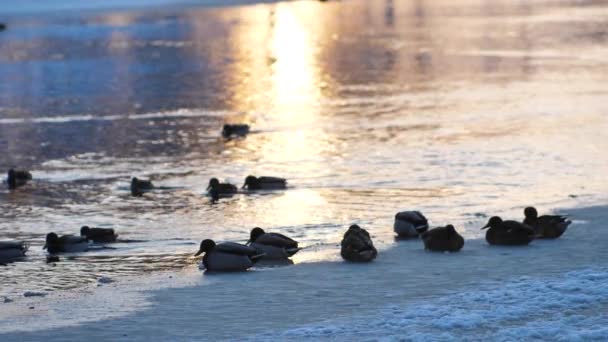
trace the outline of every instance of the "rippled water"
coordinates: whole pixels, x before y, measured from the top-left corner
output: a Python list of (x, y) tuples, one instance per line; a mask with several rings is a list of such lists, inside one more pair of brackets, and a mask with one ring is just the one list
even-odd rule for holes
[[(197, 261), (191, 257), (201, 239), (246, 241), (250, 228), (259, 226), (291, 235), (307, 248), (296, 256), (295, 262), (338, 259), (336, 246), (344, 229), (354, 221), (369, 229), (381, 248), (393, 243), (391, 226), (395, 211), (412, 208), (421, 209), (437, 225), (453, 222), (466, 238), (483, 237), (479, 229), (492, 213), (520, 219), (523, 207), (535, 203), (542, 211), (605, 199), (607, 170), (608, 88), (608, 7), (600, 1), (354, 1), (328, 2), (301, 1), (226, 8), (183, 8), (149, 11), (139, 10), (41, 16), (14, 15), (6, 18), (9, 28), (0, 35), (0, 169), (16, 166), (30, 168), (36, 181), (16, 191), (0, 190), (0, 238), (25, 239), (31, 246), (26, 260), (0, 267), (0, 294), (16, 295), (28, 290), (75, 288), (104, 276), (132, 275), (154, 270), (187, 268)], [(115, 228), (124, 240), (138, 240), (63, 258), (59, 263), (46, 264), (42, 246), (47, 232), (77, 233), (84, 224)], [(214, 176), (240, 184), (247, 174), (282, 176), (290, 179), (288, 191), (237, 195), (212, 205), (204, 193), (209, 179)], [(224, 121), (251, 123), (254, 132), (244, 139), (225, 141), (218, 134)], [(130, 176), (149, 177), (163, 189), (132, 199), (127, 188)]]

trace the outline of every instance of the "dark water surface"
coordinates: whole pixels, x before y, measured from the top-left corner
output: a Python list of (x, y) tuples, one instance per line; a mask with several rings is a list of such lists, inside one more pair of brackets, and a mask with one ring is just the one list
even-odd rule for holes
[[(0, 267), (0, 294), (12, 296), (30, 290), (73, 288), (94, 282), (101, 276), (131, 275), (154, 270), (183, 268), (197, 261), (190, 257), (202, 238), (245, 241), (252, 226), (259, 226), (291, 235), (307, 247), (294, 261), (331, 260), (337, 257), (335, 247), (345, 227), (357, 221), (370, 230), (382, 247), (392, 243), (392, 217), (399, 209), (420, 208), (438, 225), (453, 222), (466, 238), (478, 238), (489, 213), (519, 218), (525, 205), (535, 204), (542, 210), (603, 200), (606, 195), (608, 107), (608, 5), (599, 1), (459, 1), (353, 0), (336, 2), (301, 1), (221, 8), (185, 8), (96, 12), (6, 17), (9, 29), (0, 33), (0, 150), (0, 170), (15, 166), (31, 169), (36, 181), (16, 191), (0, 190), (0, 238), (24, 239), (31, 245), (27, 260)], [(45, 264), (42, 248), (46, 232), (77, 233), (83, 224), (116, 228), (123, 239), (141, 240), (64, 258), (58, 264)], [(240, 184), (247, 174), (286, 176), (289, 180), (289, 191), (235, 196), (212, 206), (204, 195), (209, 178), (214, 176)], [(130, 176), (147, 177), (166, 188), (135, 199), (128, 194)], [(254, 133), (243, 139), (225, 141), (218, 136), (223, 122), (251, 123)]]

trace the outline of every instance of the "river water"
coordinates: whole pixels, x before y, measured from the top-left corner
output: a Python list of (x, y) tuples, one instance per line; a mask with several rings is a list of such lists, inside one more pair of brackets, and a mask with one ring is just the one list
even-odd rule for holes
[[(356, 222), (369, 230), (382, 250), (393, 246), (392, 219), (398, 210), (419, 209), (436, 225), (451, 223), (469, 240), (483, 237), (480, 227), (494, 214), (521, 220), (524, 206), (534, 204), (543, 212), (604, 201), (607, 190), (608, 108), (608, 6), (600, 1), (466, 1), (352, 0), (331, 2), (301, 1), (226, 7), (168, 7), (66, 11), (37, 12), (35, 7), (1, 16), (9, 28), (0, 33), (0, 161), (2, 171), (14, 166), (32, 169), (34, 182), (15, 191), (0, 190), (0, 238), (26, 240), (30, 246), (27, 259), (0, 267), (0, 295), (17, 298), (26, 290), (47, 291), (81, 288), (104, 276), (114, 279), (156, 271), (196, 267), (192, 256), (202, 239), (245, 241), (254, 225), (290, 235), (306, 248), (293, 259), (297, 263), (338, 260), (337, 244), (348, 225)], [(82, 225), (113, 227), (126, 242), (62, 258), (60, 262), (47, 264), (42, 247), (47, 232), (76, 233)], [(240, 194), (211, 204), (204, 191), (211, 176), (240, 184), (248, 174), (287, 177), (289, 190), (259, 194)], [(133, 199), (127, 187), (131, 176), (151, 179), (164, 188)], [(253, 131), (247, 138), (225, 141), (219, 133), (224, 122), (250, 123)]]

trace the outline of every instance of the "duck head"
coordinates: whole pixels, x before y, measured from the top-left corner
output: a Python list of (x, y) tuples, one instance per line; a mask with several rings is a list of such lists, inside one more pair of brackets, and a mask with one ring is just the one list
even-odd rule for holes
[(208, 185), (207, 190), (212, 189), (216, 189), (218, 187), (220, 183), (218, 179), (216, 178), (211, 178)]
[(223, 136), (227, 137), (231, 135), (233, 132), (232, 126), (228, 124), (225, 124), (224, 123), (222, 132)]
[(535, 219), (538, 217), (538, 213), (536, 209), (533, 207), (527, 207), (526, 209), (525, 207), (524, 213), (525, 217), (529, 219)]
[(501, 218), (497, 216), (494, 216), (490, 218), (488, 222), (485, 226), (481, 228), (482, 230), (488, 228), (494, 228), (498, 226), (503, 222)]
[(49, 233), (48, 233), (46, 237), (45, 244), (43, 247), (43, 249), (51, 249), (59, 240), (59, 238), (57, 234), (53, 232)]
[(206, 253), (212, 250), (216, 245), (214, 241), (209, 239), (206, 239), (201, 242), (199, 250), (196, 254), (195, 252), (195, 256), (197, 256), (203, 253)]
[(83, 236), (87, 236), (88, 232), (89, 234), (90, 228), (91, 227), (86, 226), (82, 226), (80, 231), (80, 235)]
[(450, 224), (446, 226), (446, 230), (450, 235), (454, 235), (457, 234), (457, 233), (454, 226)]
[(247, 242), (250, 243), (255, 242), (257, 239), (259, 237), (264, 234), (265, 234), (265, 232), (262, 228), (256, 227), (252, 229), (250, 235), (250, 240)]
[(259, 182), (258, 178), (252, 175), (250, 175), (246, 177), (244, 185), (243, 184), (242, 188), (248, 187), (251, 188), (255, 188), (259, 183)]

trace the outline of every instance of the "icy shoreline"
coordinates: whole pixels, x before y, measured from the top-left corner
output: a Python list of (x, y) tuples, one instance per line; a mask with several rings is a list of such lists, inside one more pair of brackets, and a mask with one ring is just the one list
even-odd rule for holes
[[(414, 324), (412, 339), (471, 337), (476, 338), (510, 339), (519, 336), (532, 338), (537, 334), (556, 337), (605, 338), (608, 331), (595, 327), (606, 319), (596, 315), (606, 308), (605, 296), (608, 288), (599, 285), (608, 275), (601, 263), (608, 255), (602, 244), (608, 234), (602, 223), (608, 218), (606, 206), (569, 210), (576, 220), (566, 235), (555, 241), (534, 241), (529, 247), (517, 248), (490, 247), (482, 240), (468, 240), (462, 252), (455, 254), (425, 253), (419, 241), (400, 242), (380, 254), (376, 262), (366, 265), (331, 262), (301, 264), (286, 268), (262, 269), (241, 274), (203, 275), (190, 269), (173, 275), (159, 274), (148, 281), (164, 285), (174, 282), (173, 288), (141, 292), (146, 286), (128, 290), (128, 286), (111, 284), (89, 296), (51, 302), (40, 298), (43, 310), (25, 310), (20, 303), (2, 304), (1, 331), (14, 331), (0, 335), (1, 340), (37, 340), (43, 337), (47, 340), (76, 341), (88, 334), (102, 340), (114, 340), (126, 336), (131, 340), (196, 339), (238, 339), (269, 340), (278, 338), (325, 339), (348, 337), (355, 340), (376, 338), (375, 331), (388, 329), (387, 336), (403, 336), (403, 324)], [(585, 316), (572, 330), (571, 335), (565, 334), (571, 321), (562, 310), (574, 306), (572, 315)], [(567, 324), (551, 329), (560, 318)], [(24, 332), (35, 328), (44, 330)], [(450, 335), (443, 335), (449, 327)]]

